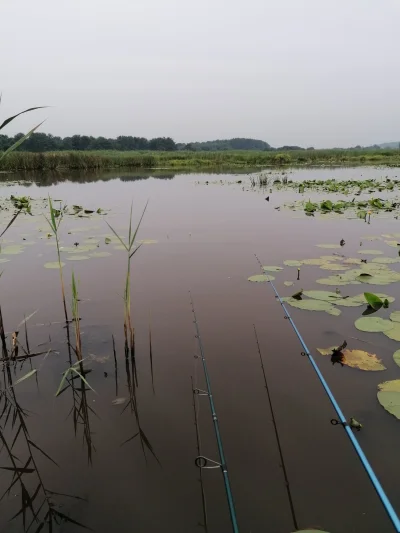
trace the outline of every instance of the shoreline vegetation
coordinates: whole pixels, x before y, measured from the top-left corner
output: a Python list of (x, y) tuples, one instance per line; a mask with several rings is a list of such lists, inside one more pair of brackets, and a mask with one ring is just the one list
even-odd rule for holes
[(328, 149), (324, 150), (293, 150), (280, 152), (245, 150), (208, 152), (184, 151), (119, 151), (109, 150), (89, 151), (33, 152), (17, 151), (10, 153), (7, 157), (2, 159), (0, 154), (0, 171), (7, 172), (22, 171), (71, 170), (108, 169), (120, 168), (167, 169), (214, 168), (222, 167), (253, 168), (295, 166), (380, 165), (400, 167), (400, 150), (351, 150)]

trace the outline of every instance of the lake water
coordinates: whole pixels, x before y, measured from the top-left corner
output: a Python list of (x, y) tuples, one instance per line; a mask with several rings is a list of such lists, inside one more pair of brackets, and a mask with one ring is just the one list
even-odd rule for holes
[[(277, 207), (298, 197), (295, 192), (252, 189), (247, 174), (170, 174), (166, 171), (155, 175), (107, 173), (33, 176), (37, 183), (24, 183), (26, 176), (4, 175), (0, 187), (0, 197), (30, 195), (33, 217), (22, 213), (3, 237), (3, 272), (0, 282), (0, 300), (8, 344), (18, 328), (20, 342), (25, 345), (23, 318), (38, 310), (27, 322), (30, 352), (54, 351), (31, 359), (37, 374), (16, 385), (15, 381), (31, 370), (29, 360), (9, 367), (16, 400), (26, 412), (26, 434), (22, 430), (11, 447), (20, 423), (1, 412), (3, 443), (0, 467), (27, 469), (19, 472), (31, 497), (39, 486), (33, 506), (42, 519), (51, 508), (99, 532), (204, 532), (193, 408), (191, 377), (196, 375), (199, 389), (205, 386), (191, 310), (189, 290), (193, 296), (224, 445), (240, 531), (286, 533), (294, 531), (253, 328), (257, 329), (299, 528), (315, 527), (334, 533), (388, 533), (394, 530), (342, 427), (329, 424), (335, 414), (307, 358), (301, 356), (301, 348), (268, 283), (250, 283), (246, 278), (259, 272), (255, 252), (264, 265), (282, 265), (283, 260), (313, 258), (337, 252), (356, 258), (361, 245), (395, 257), (398, 251), (381, 241), (366, 242), (364, 236), (400, 232), (400, 222), (394, 218), (372, 218), (370, 225), (359, 219), (308, 217)], [(398, 421), (380, 406), (376, 397), (378, 383), (400, 377), (391, 355), (400, 345), (381, 334), (362, 333), (353, 326), (364, 308), (344, 307), (340, 316), (288, 308), (344, 412), (364, 425), (356, 435), (395, 508), (400, 511), (398, 464), (400, 441)], [(91, 241), (97, 246), (78, 255), (89, 256), (88, 260), (70, 261), (74, 254), (65, 253), (64, 279), (70, 312), (72, 268), (78, 283), (83, 351), (88, 381), (96, 392), (68, 389), (55, 398), (62, 374), (69, 366), (59, 272), (43, 265), (56, 260), (56, 247), (43, 214), (47, 195), (66, 204), (107, 211), (84, 218), (66, 215), (60, 225), (61, 246), (78, 249)], [(126, 253), (114, 242), (104, 243), (110, 231), (106, 221), (126, 238), (131, 201), (135, 223), (148, 199), (149, 204), (137, 238), (148, 240), (132, 259), (132, 314), (135, 331), (137, 372), (136, 403), (144, 438), (129, 439), (138, 432), (137, 417), (129, 404), (129, 391), (123, 343), (123, 299)], [(209, 533), (230, 532), (231, 528), (221, 471), (203, 470)], [(345, 338), (351, 347), (376, 353), (388, 369), (384, 372), (367, 372), (332, 364), (329, 358), (318, 355), (315, 348), (339, 345)], [(336, 290), (316, 283), (316, 279), (336, 272), (321, 271), (318, 266), (301, 267), (301, 281), (297, 283), (297, 268), (287, 267), (276, 275), (276, 287), (284, 297), (302, 289)], [(397, 169), (349, 168), (294, 170), (288, 175), (292, 180), (397, 176)], [(0, 503), (0, 532), (24, 532), (22, 514), (9, 521), (21, 508), (21, 482), (17, 479)], [(200, 397), (199, 423), (203, 455), (216, 460), (218, 456), (207, 397)], [(342, 287), (342, 293), (354, 295), (367, 290), (386, 293), (397, 298), (391, 309), (380, 312), (381, 317), (400, 307), (399, 283), (381, 287), (367, 285)], [(0, 497), (13, 481), (13, 471), (0, 470)], [(338, 243), (343, 238), (347, 243), (339, 250), (325, 250), (314, 246), (320, 243)], [(59, 518), (55, 531), (79, 530), (78, 526)], [(21, 254), (4, 254), (5, 246), (23, 245)], [(149, 344), (149, 322), (151, 327), (154, 392), (152, 385)], [(73, 409), (77, 402), (82, 414), (74, 428)], [(59, 465), (52, 464), (34, 445), (38, 446)], [(2, 227), (12, 215), (3, 209)], [(93, 252), (110, 252), (104, 257), (90, 257)], [(45, 493), (42, 488), (78, 498)], [(115, 340), (117, 367), (113, 355), (112, 336)], [(33, 518), (28, 509), (25, 530)], [(295, 281), (294, 287), (284, 286), (284, 281)], [(30, 447), (35, 460), (28, 463)]]

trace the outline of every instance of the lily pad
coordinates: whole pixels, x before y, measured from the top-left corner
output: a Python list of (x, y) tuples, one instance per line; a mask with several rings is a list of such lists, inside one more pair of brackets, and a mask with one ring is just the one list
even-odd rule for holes
[(340, 244), (317, 244), (316, 246), (321, 248), (334, 249), (339, 249), (341, 248)]
[[(341, 352), (338, 353), (342, 355), (340, 359), (340, 363), (344, 365), (366, 371), (382, 371), (387, 369), (382, 363), (380, 359), (374, 354), (369, 353), (361, 350), (353, 350), (345, 349)], [(323, 349), (317, 348), (318, 352), (323, 355), (332, 355), (334, 350), (338, 347), (329, 347), (331, 348)]]
[(277, 272), (283, 270), (283, 267), (275, 266), (262, 266), (263, 270), (269, 272)]
[[(344, 264), (362, 264), (362, 260), (358, 258), (348, 258), (343, 261)], [(373, 261), (375, 260), (374, 258)]]
[(321, 266), (327, 263), (327, 260), (322, 258), (313, 258), (309, 259), (306, 259), (301, 261), (302, 264), (305, 265), (317, 266)]
[(349, 270), (349, 267), (345, 265), (334, 263), (326, 263), (320, 266), (321, 269), (325, 270), (340, 271), (344, 271)]
[(5, 263), (10, 261), (10, 259), (4, 258), (0, 258), (0, 263)]
[(385, 240), (384, 242), (388, 245), (395, 248), (399, 247), (400, 245), (397, 240)]
[(315, 281), (320, 284), (336, 286), (342, 286), (352, 284), (360, 284), (360, 282), (358, 281), (349, 280), (338, 276), (329, 276), (331, 277), (318, 279)]
[(379, 250), (359, 250), (358, 253), (364, 255), (383, 255), (383, 252)]
[(104, 251), (99, 251), (101, 252), (95, 252), (88, 254), (91, 256), (89, 257), (97, 258), (101, 258), (109, 256), (113, 255), (112, 254), (108, 252)]
[(284, 284), (285, 286), (289, 287), (294, 285), (294, 282), (290, 281), (285, 281)]
[(399, 366), (400, 366), (400, 350), (396, 350), (398, 351), (394, 352), (393, 357), (394, 362)]
[(392, 322), (392, 327), (390, 330), (386, 331), (384, 331), (384, 334), (389, 338), (396, 341), (400, 341), (400, 323), (396, 322)]
[(73, 261), (78, 261), (85, 260), (90, 258), (89, 256), (81, 255), (72, 255), (67, 257), (66, 256), (66, 260)]
[(377, 258), (373, 258), (371, 262), (376, 263), (385, 264), (389, 264), (400, 263), (400, 257), (395, 258), (389, 257), (375, 257)]
[(309, 291), (305, 291), (302, 293), (310, 298), (312, 298), (318, 300), (326, 301), (330, 302), (334, 301), (336, 304), (336, 301), (341, 299), (342, 297), (336, 293), (328, 291), (325, 291), (311, 290)]
[(3, 247), (0, 249), (0, 253), (6, 255), (17, 255), (23, 253), (24, 249), (22, 245), (10, 245), (8, 246)]
[(393, 380), (384, 382), (378, 385), (378, 390), (377, 397), (379, 402), (384, 408), (387, 411), (398, 419), (400, 419), (400, 380)]
[(323, 311), (336, 316), (342, 312), (338, 309), (335, 309), (332, 304), (326, 301), (320, 300), (308, 299), (300, 300), (293, 298), (282, 298), (283, 302), (284, 301), (293, 307), (305, 310), (314, 311)]
[(292, 267), (298, 267), (302, 266), (302, 262), (298, 260), (287, 260), (283, 261), (284, 265)]
[(390, 320), (386, 320), (379, 317), (361, 317), (355, 321), (355, 326), (358, 330), (366, 332), (385, 332), (385, 333), (392, 329), (394, 325)]
[(157, 240), (149, 239), (143, 239), (145, 240), (141, 240), (137, 241), (138, 243), (143, 244), (155, 244), (159, 242)]
[[(48, 262), (44, 264), (44, 267), (48, 269), (59, 269), (59, 265), (60, 266), (58, 262)], [(65, 266), (65, 263), (61, 262), (61, 267)]]
[(390, 320), (394, 322), (400, 322), (400, 311), (393, 311), (390, 316)]
[(269, 275), (265, 275), (259, 274), (261, 275), (254, 275), (248, 278), (248, 281), (255, 282), (267, 282), (275, 279), (273, 276)]

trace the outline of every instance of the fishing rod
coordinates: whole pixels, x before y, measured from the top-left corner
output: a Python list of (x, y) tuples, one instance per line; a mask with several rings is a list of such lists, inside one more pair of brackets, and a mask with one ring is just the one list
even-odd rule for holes
[(279, 435), (275, 416), (271, 397), (268, 384), (264, 365), (263, 361), (260, 347), (257, 333), (255, 325), (253, 325), (257, 347), (260, 359), (263, 376), (272, 418), (280, 459), (280, 464), (281, 464), (290, 507), (293, 522), (295, 530), (299, 530), (299, 528), (296, 516), (295, 511), (293, 500), (291, 493), (287, 471), (284, 459), (283, 454), (281, 443)]
[[(338, 403), (328, 385), (305, 342), (286, 307), (273, 282), (267, 274), (267, 282), (271, 285), (276, 296), (283, 309), (285, 314), (284, 318), (288, 320), (292, 327), (304, 351), (300, 354), (307, 357), (316, 373), (339, 419), (339, 420), (331, 419), (332, 425), (342, 425), (354, 448), (388, 515), (396, 531), (400, 533), (400, 520), (377, 477), (364, 452), (354, 434), (350, 424), (347, 421)], [(264, 274), (265, 274), (258, 256), (255, 253), (255, 256)]]
[(197, 388), (193, 389), (193, 393), (200, 396), (208, 396), (215, 434), (216, 438), (219, 457), (219, 462), (210, 459), (204, 456), (200, 455), (196, 458), (195, 463), (199, 468), (208, 468), (206, 469), (220, 468), (222, 473), (232, 527), (233, 533), (239, 533), (239, 529), (237, 520), (235, 507), (231, 488), (222, 440), (211, 388), (211, 384), (209, 376), (202, 342), (199, 327), (192, 297), (189, 290), (190, 300), (194, 321), (199, 349), (203, 367), (207, 390), (205, 391)]

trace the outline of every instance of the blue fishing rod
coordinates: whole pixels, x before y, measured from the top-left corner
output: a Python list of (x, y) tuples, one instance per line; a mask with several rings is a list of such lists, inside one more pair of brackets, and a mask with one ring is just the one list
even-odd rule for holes
[[(342, 425), (354, 448), (388, 515), (396, 531), (400, 533), (400, 520), (377, 477), (353, 432), (352, 428), (346, 419), (338, 403), (328, 385), (305, 342), (286, 307), (273, 282), (267, 274), (267, 281), (272, 287), (275, 294), (285, 313), (285, 317), (291, 325), (303, 349), (302, 355), (308, 358), (320, 381), (340, 421), (335, 420), (331, 420), (332, 425)], [(256, 254), (254, 254), (264, 274), (266, 274), (262, 267), (262, 264)]]
[(222, 473), (232, 527), (233, 533), (239, 533), (239, 529), (236, 514), (232, 491), (231, 488), (222, 440), (211, 388), (211, 384), (209, 376), (202, 342), (193, 301), (190, 291), (189, 292), (190, 300), (194, 321), (199, 349), (203, 367), (207, 391), (196, 388), (193, 389), (193, 394), (201, 396), (208, 396), (217, 444), (219, 457), (219, 462), (210, 459), (204, 456), (200, 455), (196, 458), (195, 463), (199, 468), (220, 468)]

